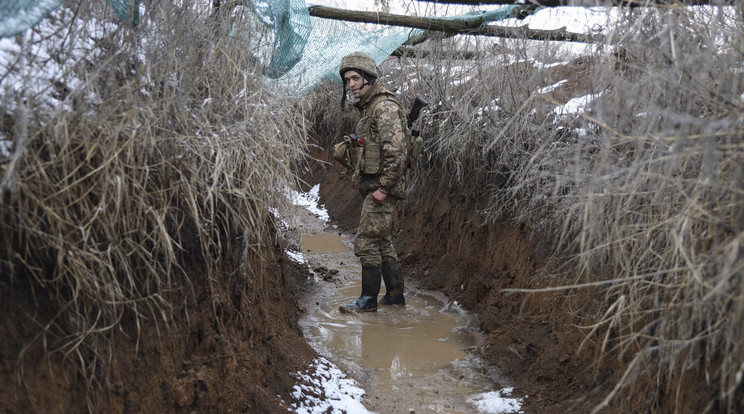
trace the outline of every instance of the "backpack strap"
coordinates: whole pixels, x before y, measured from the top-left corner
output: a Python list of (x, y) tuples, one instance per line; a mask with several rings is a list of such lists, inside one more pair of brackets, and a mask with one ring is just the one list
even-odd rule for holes
[(365, 112), (365, 116), (371, 116), (376, 106), (380, 103), (387, 100), (393, 102), (403, 114), (403, 129), (405, 133), (408, 159), (406, 163), (408, 169), (413, 169), (415, 164), (414, 154), (417, 150), (417, 146), (421, 147), (423, 142), (419, 137), (418, 140), (414, 140), (410, 130), (407, 125), (408, 121), (408, 114), (400, 102), (396, 99), (392, 93), (387, 92), (382, 94), (375, 96), (370, 103)]
[(370, 104), (367, 108), (366, 115), (371, 116), (371, 115), (378, 104), (384, 101), (388, 100), (396, 104), (403, 112), (405, 115), (405, 111), (400, 103), (395, 99), (393, 94), (389, 93), (383, 93), (376, 96), (371, 100)]

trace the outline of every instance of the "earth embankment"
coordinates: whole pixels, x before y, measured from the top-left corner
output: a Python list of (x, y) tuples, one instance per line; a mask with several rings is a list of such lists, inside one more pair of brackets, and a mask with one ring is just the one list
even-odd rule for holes
[[(0, 410), (9, 413), (42, 413), (103, 412), (114, 413), (141, 412), (287, 412), (288, 398), (296, 380), (291, 374), (307, 367), (315, 354), (304, 339), (298, 324), (296, 295), (306, 276), (291, 261), (285, 260), (282, 248), (278, 244), (248, 251), (246, 258), (239, 240), (232, 240), (226, 256), (219, 267), (210, 272), (198, 261), (198, 254), (186, 255), (184, 267), (189, 285), (174, 287), (171, 303), (176, 304), (166, 324), (154, 314), (138, 327), (131, 316), (124, 317), (119, 328), (107, 335), (113, 357), (108, 370), (102, 370), (89, 389), (76, 368), (75, 361), (59, 352), (44, 352), (42, 338), (35, 338), (39, 324), (53, 319), (55, 306), (41, 288), (31, 286), (22, 278), (0, 281), (2, 323), (0, 327), (0, 368), (0, 386), (4, 391), (0, 400)], [(51, 348), (55, 339), (49, 335), (47, 345)], [(22, 365), (17, 364), (20, 354)]]
[[(412, 191), (424, 197), (407, 199), (398, 206), (394, 224), (394, 244), (403, 265), (406, 281), (424, 289), (439, 290), (477, 316), (485, 341), (480, 352), (488, 362), (495, 365), (514, 384), (517, 395), (527, 395), (523, 407), (526, 412), (590, 412), (612, 388), (626, 361), (605, 359), (598, 363), (600, 351), (594, 342), (585, 343), (585, 332), (577, 327), (592, 325), (595, 321), (585, 319), (598, 307), (590, 289), (545, 291), (536, 293), (505, 293), (503, 289), (540, 289), (566, 282), (557, 276), (562, 260), (551, 253), (550, 229), (537, 231), (503, 222), (483, 225), (477, 213), (487, 201), (461, 196), (457, 188), (450, 187), (445, 180), (429, 180), (425, 191)], [(362, 199), (354, 188), (351, 177), (339, 173), (327, 151), (319, 150), (314, 153), (316, 161), (305, 178), (310, 183), (320, 183), (320, 197), (333, 221), (346, 230), (353, 231), (357, 225)], [(604, 412), (639, 412), (646, 402), (640, 398), (635, 408), (610, 405)], [(660, 412), (674, 412), (673, 404), (668, 404), (669, 410)], [(681, 403), (694, 406), (693, 400)]]

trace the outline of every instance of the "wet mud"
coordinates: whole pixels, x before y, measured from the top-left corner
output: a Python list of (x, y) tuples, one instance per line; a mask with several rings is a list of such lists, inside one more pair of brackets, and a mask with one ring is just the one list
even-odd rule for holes
[[(377, 312), (349, 314), (339, 312), (338, 306), (354, 301), (359, 295), (361, 268), (352, 251), (352, 236), (332, 229), (323, 229), (323, 223), (311, 224), (306, 222), (302, 227), (304, 232), (299, 237), (303, 258), (314, 271), (314, 288), (304, 296), (302, 305), (305, 311), (299, 322), (309, 343), (317, 352), (341, 367), (357, 380), (366, 393), (363, 403), (370, 411), (383, 413), (476, 413), (474, 405), (478, 395), (498, 389), (507, 382), (494, 367), (486, 367), (479, 354), (483, 340), (473, 324), (473, 319), (455, 303), (449, 303), (443, 295), (419, 289), (409, 283), (406, 288), (406, 306), (380, 306)], [(385, 291), (383, 284), (380, 295)]]
[[(577, 353), (586, 336), (576, 327), (593, 323), (577, 316), (594, 305), (594, 299), (589, 291), (560, 293), (507, 294), (502, 290), (513, 288), (543, 288), (554, 283), (552, 276), (562, 264), (551, 262), (550, 249), (545, 246), (551, 241), (549, 228), (536, 233), (523, 226), (512, 226), (508, 220), (482, 225), (479, 214), (487, 201), (461, 196), (458, 188), (451, 187), (446, 179), (426, 181), (426, 190), (414, 188), (408, 199), (398, 205), (393, 224), (393, 242), (402, 264), (406, 283), (422, 290), (438, 292), (477, 318), (474, 323), (483, 336), (483, 343), (476, 353), (492, 371), (498, 369), (498, 375), (491, 376), (497, 383), (493, 392), (513, 387), (513, 397), (522, 398), (521, 410), (527, 413), (590, 412), (603, 398), (603, 393), (611, 389), (613, 379), (621, 372), (618, 361), (604, 361), (604, 367), (597, 370), (597, 347), (585, 346)], [(331, 219), (341, 229), (352, 233), (358, 225), (361, 198), (349, 178), (337, 173), (329, 152), (320, 150), (313, 153), (318, 160), (305, 175), (306, 182), (320, 185), (319, 196)]]

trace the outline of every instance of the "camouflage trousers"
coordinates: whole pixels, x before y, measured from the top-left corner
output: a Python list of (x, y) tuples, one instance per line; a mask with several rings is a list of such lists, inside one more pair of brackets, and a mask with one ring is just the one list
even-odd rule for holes
[(392, 231), (392, 220), (395, 206), (398, 199), (388, 196), (382, 205), (375, 203), (370, 192), (365, 198), (363, 204), (361, 213), (360, 222), (354, 243), (354, 252), (356, 256), (360, 258), (361, 265), (367, 267), (375, 267), (381, 265), (382, 261), (397, 260), (397, 256), (393, 246), (391, 235)]

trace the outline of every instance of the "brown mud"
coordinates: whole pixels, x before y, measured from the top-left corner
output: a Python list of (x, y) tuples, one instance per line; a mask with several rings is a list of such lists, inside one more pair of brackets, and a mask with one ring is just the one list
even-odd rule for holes
[[(210, 276), (196, 258), (185, 259), (184, 268), (192, 284), (171, 294), (177, 295), (169, 329), (151, 319), (145, 320), (138, 334), (132, 315), (124, 317), (121, 327), (104, 338), (112, 347), (111, 371), (95, 379), (104, 391), (96, 394), (97, 412), (239, 412), (262, 413), (287, 412), (296, 372), (306, 368), (317, 354), (304, 339), (298, 320), (303, 311), (298, 300), (307, 289), (307, 270), (287, 258), (278, 242), (250, 256), (246, 267), (240, 268), (242, 249), (234, 239), (226, 262)], [(394, 226), (394, 240), (408, 282), (426, 290), (439, 291), (473, 314), (484, 337), (478, 353), (511, 382), (516, 396), (526, 396), (522, 406), (525, 413), (588, 413), (610, 390), (627, 361), (607, 359), (598, 369), (598, 347), (592, 341), (581, 346), (586, 336), (577, 328), (594, 322), (581, 319), (582, 310), (597, 305), (589, 291), (504, 295), (504, 288), (537, 288), (551, 286), (554, 267), (545, 245), (550, 236), (504, 223), (481, 225), (476, 215), (483, 200), (467, 199), (443, 182), (429, 188), (422, 197), (400, 203)], [(89, 395), (84, 378), (76, 371), (77, 361), (58, 352), (45, 357), (41, 347), (45, 338), (32, 339), (56, 312), (51, 297), (22, 277), (0, 279), (0, 313), (4, 322), (0, 326), (0, 411), (8, 413), (54, 413), (87, 412)], [(362, 202), (346, 176), (339, 175), (327, 152), (318, 151), (304, 180), (310, 184), (320, 183), (320, 196), (331, 217), (342, 230), (354, 232)], [(712, 390), (696, 381), (679, 385), (688, 391), (672, 397), (652, 395), (647, 399), (658, 403), (650, 408), (641, 397), (635, 406), (609, 406), (603, 413), (650, 412), (675, 413), (675, 403), (663, 403), (674, 397), (677, 405), (698, 413), (695, 401), (709, 401)], [(20, 378), (17, 363), (19, 354), (24, 354), (23, 374)]]
[[(353, 255), (353, 236), (330, 228), (307, 213), (298, 212), (295, 217), (305, 216), (300, 245), (303, 262), (316, 269), (312, 292), (300, 299), (305, 312), (299, 321), (308, 342), (323, 356), (342, 368), (356, 379), (365, 392), (363, 403), (370, 412), (391, 414), (430, 413), (465, 414), (474, 412), (475, 406), (483, 403), (483, 394), (503, 390), (509, 384), (497, 370), (484, 365), (479, 350), (482, 339), (472, 327), (472, 317), (437, 292), (423, 291), (408, 283), (406, 293), (406, 306), (380, 306), (375, 313), (350, 314), (340, 312), (338, 307), (349, 303), (357, 298), (361, 289), (359, 260)], [(517, 396), (502, 397), (498, 403), (509, 408), (508, 412), (515, 412), (519, 404)], [(384, 294), (384, 285), (379, 294)]]
[[(527, 395), (522, 406), (525, 412), (541, 413), (556, 412), (588, 412), (600, 399), (613, 375), (610, 363), (600, 370), (595, 369), (595, 349), (592, 345), (577, 353), (584, 336), (576, 329), (576, 325), (588, 323), (574, 316), (581, 307), (591, 305), (594, 299), (589, 295), (558, 293), (525, 295), (500, 293), (504, 288), (535, 288), (548, 286), (550, 266), (548, 252), (541, 240), (535, 240), (528, 229), (501, 224), (481, 226), (477, 218), (478, 201), (458, 197), (458, 191), (443, 184), (427, 190), (425, 199), (400, 202), (394, 224), (394, 244), (403, 264), (406, 279), (425, 289), (440, 291), (478, 317), (478, 326), (485, 337), (480, 353), (515, 385), (515, 395)], [(353, 230), (358, 224), (358, 214), (361, 208), (361, 197), (352, 187), (350, 178), (339, 174), (325, 153), (317, 152), (318, 161), (305, 179), (310, 183), (320, 183), (320, 197), (333, 221), (345, 230)]]
[[(110, 371), (95, 378), (102, 392), (87, 393), (85, 379), (76, 371), (77, 361), (63, 358), (61, 351), (44, 356), (41, 338), (31, 339), (39, 331), (38, 324), (51, 320), (54, 310), (49, 297), (40, 289), (23, 283), (23, 278), (0, 280), (0, 311), (3, 321), (0, 325), (0, 411), (4, 413), (88, 413), (87, 399), (95, 398), (96, 412), (114, 413), (215, 412), (237, 412), (256, 413), (287, 412), (290, 392), (297, 381), (291, 374), (306, 368), (316, 354), (305, 341), (297, 322), (296, 287), (303, 287), (306, 273), (284, 257), (283, 247), (276, 244), (253, 254), (244, 268), (239, 267), (243, 248), (234, 240), (223, 267), (210, 274), (197, 260), (186, 260), (190, 286), (177, 292), (170, 326), (157, 325), (150, 319), (145, 319), (139, 335), (131, 318), (124, 320), (120, 328), (107, 335), (113, 350)], [(22, 382), (18, 382), (17, 361), (24, 344), (33, 343), (24, 353)], [(267, 263), (264, 258), (276, 257)]]
[[(589, 289), (552, 291), (537, 293), (504, 293), (503, 289), (535, 289), (561, 285), (567, 279), (558, 277), (564, 259), (551, 254), (551, 229), (532, 229), (503, 222), (482, 225), (477, 213), (488, 201), (468, 198), (442, 180), (428, 180), (432, 185), (417, 199), (409, 199), (399, 204), (394, 222), (394, 244), (403, 265), (406, 280), (423, 289), (439, 291), (477, 317), (477, 326), (485, 337), (480, 352), (486, 361), (508, 379), (516, 396), (526, 396), (521, 407), (525, 413), (589, 413), (602, 402), (623, 374), (629, 361), (618, 357), (611, 350), (603, 356), (596, 338), (587, 339), (588, 326), (595, 324), (602, 293)], [(684, 383), (658, 384), (653, 371), (637, 379), (636, 386), (622, 392), (632, 392), (634, 396), (627, 405), (610, 400), (599, 413), (659, 413), (704, 412), (707, 402), (714, 399), (715, 387), (703, 379), (686, 378)], [(353, 231), (356, 227), (362, 199), (354, 189), (350, 177), (339, 174), (328, 151), (317, 150), (314, 155), (317, 160), (305, 178), (310, 184), (320, 183), (319, 195), (332, 220), (345, 230)]]

